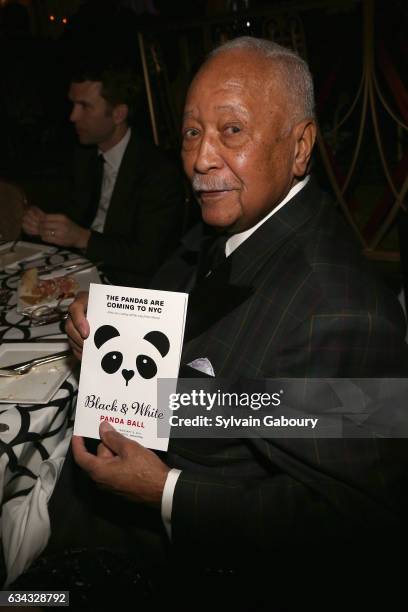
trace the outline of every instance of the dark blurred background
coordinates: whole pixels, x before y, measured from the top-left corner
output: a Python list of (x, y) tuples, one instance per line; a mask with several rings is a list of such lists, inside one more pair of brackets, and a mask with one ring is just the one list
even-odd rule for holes
[(179, 119), (188, 82), (207, 52), (220, 42), (244, 34), (266, 37), (293, 47), (308, 60), (315, 80), (318, 116), (321, 134), (314, 161), (314, 170), (325, 187), (333, 193), (356, 232), (366, 254), (384, 268), (392, 283), (399, 275), (399, 244), (395, 211), (403, 200), (404, 183), (408, 174), (407, 139), (408, 109), (405, 76), (407, 53), (408, 3), (404, 0), (320, 0), (312, 1), (212, 0), (180, 1), (152, 0), (0, 0), (0, 177), (17, 182), (25, 188), (29, 201), (44, 207), (63, 195), (66, 166), (76, 137), (68, 121), (70, 106), (66, 96), (72, 68), (83, 57), (98, 55), (100, 61), (132, 66), (142, 75), (151, 100), (150, 111), (147, 96), (142, 119), (153, 137), (173, 156), (178, 156)]

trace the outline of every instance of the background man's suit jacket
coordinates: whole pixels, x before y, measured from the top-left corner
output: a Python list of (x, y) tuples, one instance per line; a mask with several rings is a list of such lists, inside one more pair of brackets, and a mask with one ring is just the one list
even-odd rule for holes
[[(404, 341), (405, 323), (398, 302), (365, 267), (353, 237), (331, 202), (311, 179), (301, 192), (264, 224), (207, 278), (200, 282), (190, 294), (182, 364), (187, 364), (201, 356), (209, 359), (217, 376), (237, 380), (241, 378), (308, 377), (398, 377), (407, 375), (408, 351)], [(398, 524), (398, 513), (406, 511), (405, 490), (408, 484), (407, 440), (343, 439), (255, 439), (171, 439), (167, 462), (183, 470), (175, 489), (172, 514), (173, 543), (192, 552), (198, 550), (209, 559), (228, 557), (227, 563), (234, 563), (241, 553), (263, 548), (270, 554), (285, 551), (295, 555), (318, 542), (323, 546), (386, 533)], [(154, 279), (153, 286), (182, 290), (188, 282), (197, 254), (185, 245)]]
[[(182, 231), (184, 194), (182, 180), (178, 168), (157, 147), (146, 141), (139, 141), (137, 135), (133, 131), (121, 163), (107, 215), (103, 233), (92, 232), (86, 254), (91, 260), (104, 262), (108, 277), (113, 283), (142, 287), (147, 286), (151, 278), (165, 258), (176, 247)], [(95, 163), (97, 152), (95, 147), (79, 147), (74, 160), (72, 197), (64, 212), (73, 220), (82, 226), (94, 190), (93, 180), (95, 173)]]

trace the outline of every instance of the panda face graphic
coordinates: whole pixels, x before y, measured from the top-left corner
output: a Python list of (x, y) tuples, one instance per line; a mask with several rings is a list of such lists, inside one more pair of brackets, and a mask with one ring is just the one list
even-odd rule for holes
[[(104, 372), (108, 374), (115, 374), (121, 369), (121, 374), (125, 381), (126, 387), (135, 374), (135, 370), (143, 379), (151, 379), (155, 377), (158, 369), (155, 360), (149, 355), (142, 353), (137, 355), (134, 362), (131, 364), (134, 369), (130, 369), (122, 368), (124, 361), (124, 355), (118, 350), (107, 350), (101, 360), (101, 367)], [(159, 331), (150, 331), (142, 339), (151, 344), (164, 359), (170, 348), (170, 344), (166, 335)], [(94, 340), (95, 346), (99, 349), (109, 341), (120, 336), (119, 331), (114, 327), (110, 325), (103, 325), (97, 329), (94, 335)], [(126, 363), (125, 365), (131, 365)]]

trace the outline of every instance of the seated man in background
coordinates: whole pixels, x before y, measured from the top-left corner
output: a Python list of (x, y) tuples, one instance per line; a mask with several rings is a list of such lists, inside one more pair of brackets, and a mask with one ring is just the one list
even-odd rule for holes
[(176, 246), (181, 233), (183, 221), (183, 185), (177, 166), (169, 161), (165, 154), (143, 137), (136, 124), (149, 120), (140, 116), (141, 83), (130, 71), (104, 70), (84, 70), (71, 80), (69, 97), (73, 105), (70, 120), (74, 125), (80, 144), (74, 158), (71, 196), (67, 204), (48, 214), (36, 206), (30, 206), (23, 220), (23, 229), (26, 234), (39, 237), (45, 242), (63, 247), (81, 249), (90, 260), (103, 262), (107, 276), (112, 283), (145, 287), (163, 260)]

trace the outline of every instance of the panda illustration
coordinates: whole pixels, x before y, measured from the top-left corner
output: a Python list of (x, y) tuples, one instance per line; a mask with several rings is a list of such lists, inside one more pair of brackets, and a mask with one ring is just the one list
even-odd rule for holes
[[(135, 366), (137, 371), (142, 378), (147, 379), (155, 378), (158, 369), (155, 360), (147, 354), (140, 354), (136, 356)], [(124, 358), (122, 353), (117, 350), (107, 350), (101, 360), (101, 364), (102, 370), (108, 374), (114, 374), (119, 371), (123, 363)], [(168, 338), (163, 332), (157, 331), (150, 331), (142, 338), (154, 346), (163, 359), (168, 354), (170, 347), (170, 343)], [(120, 336), (120, 332), (113, 326), (109, 325), (103, 325), (98, 328), (94, 335), (94, 343), (98, 350), (110, 340), (116, 337)], [(129, 382), (135, 376), (135, 370), (122, 368), (121, 373), (127, 387)]]

